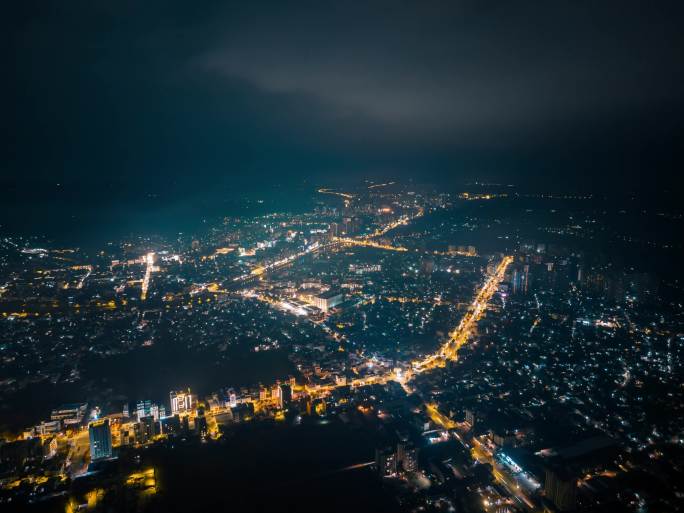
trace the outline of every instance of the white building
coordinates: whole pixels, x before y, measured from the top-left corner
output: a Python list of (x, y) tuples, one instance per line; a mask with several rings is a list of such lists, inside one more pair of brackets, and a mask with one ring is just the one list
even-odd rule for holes
[(187, 413), (191, 411), (195, 402), (193, 395), (188, 387), (187, 391), (170, 391), (170, 398), (172, 415), (183, 413)]

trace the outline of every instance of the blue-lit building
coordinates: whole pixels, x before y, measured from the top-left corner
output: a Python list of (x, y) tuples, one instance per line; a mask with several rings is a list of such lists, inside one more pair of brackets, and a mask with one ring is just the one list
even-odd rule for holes
[(102, 459), (111, 458), (112, 454), (112, 438), (110, 424), (108, 419), (103, 419), (91, 423), (89, 426), (90, 451), (91, 461), (94, 461)]

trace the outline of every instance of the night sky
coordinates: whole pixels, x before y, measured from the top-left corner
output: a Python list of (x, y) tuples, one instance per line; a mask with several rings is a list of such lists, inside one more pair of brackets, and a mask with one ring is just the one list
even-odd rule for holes
[(21, 0), (3, 8), (2, 22), (4, 58), (1, 160), (5, 203), (30, 190), (35, 202), (64, 193), (79, 201), (115, 202), (138, 192), (200, 195), (213, 190), (240, 190), (272, 183), (331, 183), (344, 178), (411, 178), (454, 186), (476, 179), (544, 189), (616, 190), (675, 189), (682, 162), (682, 11), (681, 2), (580, 1), (570, 2), (225, 2)]

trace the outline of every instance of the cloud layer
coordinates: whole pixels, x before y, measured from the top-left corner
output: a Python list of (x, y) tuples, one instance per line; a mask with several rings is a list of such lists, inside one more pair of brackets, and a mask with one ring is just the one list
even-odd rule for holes
[(2, 124), (2, 176), (5, 181), (24, 180), (28, 176), (54, 181), (92, 179), (95, 170), (109, 179), (159, 181), (205, 184), (221, 179), (230, 181), (257, 170), (272, 176), (324, 180), (342, 170), (362, 173), (391, 172), (456, 179), (484, 173), (523, 183), (561, 177), (576, 183), (605, 172), (607, 185), (618, 175), (632, 188), (647, 174), (658, 184), (681, 164), (682, 64), (681, 3), (605, 2), (207, 2), (193, 7), (186, 2), (24, 2), (15, 4), (2, 23), (9, 40), (7, 81), (3, 84), (6, 115)]

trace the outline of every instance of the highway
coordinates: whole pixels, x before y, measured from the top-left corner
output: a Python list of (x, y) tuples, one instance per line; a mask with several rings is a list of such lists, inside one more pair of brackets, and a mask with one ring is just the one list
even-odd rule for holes
[(437, 352), (412, 362), (413, 372), (418, 373), (437, 367), (443, 366), (446, 360), (457, 360), (459, 349), (468, 341), (482, 316), (486, 310), (490, 300), (498, 289), (499, 285), (504, 278), (506, 270), (513, 260), (512, 256), (505, 256), (499, 264), (493, 274), (486, 280), (484, 285), (479, 290), (469, 308), (456, 329), (451, 332), (448, 339)]
[[(512, 256), (504, 256), (493, 272), (478, 291), (464, 316), (445, 342), (436, 352), (411, 362), (408, 369), (354, 379), (349, 383), (353, 388), (373, 384), (382, 384), (392, 380), (401, 384), (408, 392), (412, 391), (408, 384), (413, 376), (444, 365), (447, 360), (457, 360), (458, 352), (472, 337), (479, 321), (485, 312), (491, 300), (505, 276), (506, 270), (513, 260)], [(422, 207), (413, 217), (404, 216), (377, 230), (372, 234), (354, 238), (336, 238), (330, 243), (322, 245), (314, 244), (300, 252), (267, 265), (257, 267), (249, 274), (237, 277), (234, 281), (245, 281), (257, 278), (269, 271), (280, 268), (313, 251), (325, 249), (337, 243), (360, 245), (402, 251), (406, 248), (397, 248), (374, 243), (368, 239), (382, 235), (399, 226), (405, 225), (411, 220), (423, 215), (424, 211)], [(438, 424), (449, 429), (456, 427), (455, 423), (438, 411), (436, 405), (426, 404), (428, 415)], [(320, 385), (314, 387), (304, 386), (310, 395), (327, 394), (338, 385)]]
[(152, 272), (154, 271), (154, 257), (155, 255), (152, 251), (145, 256), (146, 266), (146, 271), (142, 282), (141, 301), (146, 299)]
[(325, 188), (320, 188), (317, 192), (324, 194), (336, 195), (341, 197), (347, 200), (351, 200), (354, 196), (351, 194), (340, 192)]
[[(268, 272), (280, 269), (292, 263), (296, 260), (308, 254), (319, 251), (331, 248), (338, 244), (350, 244), (359, 245), (398, 251), (407, 251), (406, 248), (400, 248), (381, 244), (368, 240), (385, 234), (399, 226), (405, 225), (424, 214), (424, 210), (420, 207), (416, 214), (412, 216), (403, 216), (370, 234), (365, 235), (353, 238), (341, 238), (335, 237), (332, 242), (321, 244), (317, 242), (308, 246), (304, 250), (267, 264), (258, 265), (248, 273), (233, 278), (234, 283), (242, 283), (251, 281), (260, 277)], [(346, 197), (353, 197), (350, 195), (330, 191), (326, 189), (320, 189), (319, 192), (340, 195)], [(148, 273), (146, 271), (146, 278), (149, 283)], [(145, 287), (145, 280), (142, 285)]]
[(374, 232), (356, 238), (356, 240), (366, 240), (374, 238), (379, 237), (400, 226), (407, 225), (411, 221), (422, 216), (424, 214), (424, 210), (421, 206), (418, 211), (415, 215), (411, 216), (405, 215), (392, 222), (381, 228), (376, 229)]
[[(474, 333), (477, 323), (481, 318), (504, 277), (507, 268), (513, 260), (511, 256), (505, 256), (499, 264), (494, 272), (477, 292), (466, 314), (457, 327), (450, 334), (449, 338), (436, 352), (421, 359), (411, 362), (410, 368), (398, 374), (396, 371), (354, 379), (349, 384), (353, 387), (365, 386), (372, 384), (383, 384), (389, 381), (396, 381), (409, 391), (408, 383), (413, 376), (444, 365), (445, 361), (457, 359), (459, 349), (469, 340)], [(452, 421), (438, 411), (435, 405), (426, 405), (428, 412), (436, 418), (435, 422), (445, 427), (449, 426)], [(312, 395), (326, 393), (337, 387), (337, 385), (322, 385), (314, 387), (307, 387), (307, 391)], [(455, 424), (447, 428), (455, 427)]]
[[(461, 347), (470, 340), (480, 320), (504, 277), (507, 269), (514, 259), (510, 256), (505, 256), (477, 292), (469, 308), (457, 327), (450, 333), (448, 338), (437, 352), (411, 362), (409, 368), (398, 375), (393, 371), (383, 374), (354, 379), (350, 384), (354, 387), (382, 383), (392, 380), (399, 382), (407, 390), (410, 379), (415, 375), (444, 365), (447, 360), (456, 360)], [(235, 282), (246, 282), (259, 278), (268, 272), (279, 269), (292, 263), (299, 258), (312, 252), (326, 249), (340, 243), (374, 247), (399, 251), (406, 251), (406, 249), (378, 244), (368, 239), (387, 233), (398, 226), (405, 225), (411, 220), (424, 215), (422, 207), (413, 217), (404, 216), (376, 230), (373, 234), (352, 238), (335, 238), (332, 242), (325, 244), (315, 243), (299, 252), (274, 262), (256, 267), (249, 273), (234, 278)], [(333, 385), (324, 385), (308, 389), (311, 394), (327, 393), (337, 386)], [(148, 258), (148, 269), (150, 264)]]
[(363, 246), (392, 251), (403, 252), (409, 251), (407, 248), (378, 243), (371, 240), (363, 240), (352, 238), (335, 237), (333, 240), (341, 243), (347, 245)]
[(292, 263), (296, 260), (308, 254), (335, 246), (335, 243), (321, 244), (317, 242), (308, 246), (304, 250), (267, 264), (260, 265), (254, 268), (248, 273), (238, 276), (233, 279), (234, 282), (246, 282), (260, 277), (268, 272), (283, 268)]

